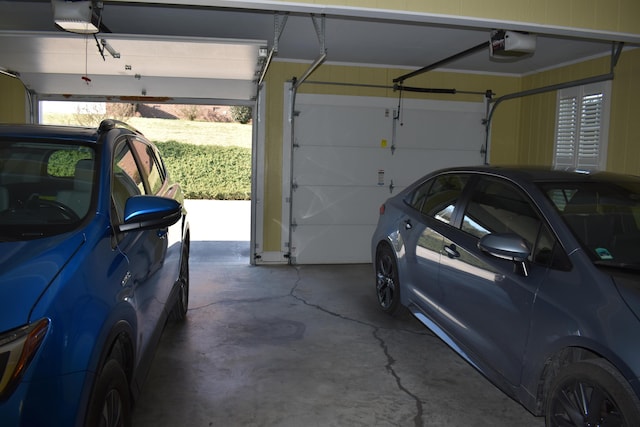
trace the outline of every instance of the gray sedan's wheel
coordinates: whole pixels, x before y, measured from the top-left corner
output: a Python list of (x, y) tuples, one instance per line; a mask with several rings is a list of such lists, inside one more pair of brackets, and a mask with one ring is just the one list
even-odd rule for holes
[(559, 374), (553, 382), (547, 402), (546, 409), (546, 423), (547, 427), (576, 426), (625, 426), (630, 427), (637, 424), (640, 419), (640, 403), (628, 383), (616, 369), (604, 359), (591, 359), (570, 364)]
[(130, 427), (132, 422), (131, 403), (128, 385), (127, 378), (118, 361), (114, 359), (110, 359), (103, 367), (96, 381), (93, 396), (89, 406), (86, 424), (87, 427)]
[(375, 263), (376, 285), (376, 294), (380, 308), (385, 312), (392, 315), (398, 312), (400, 305), (400, 292), (397, 265), (393, 252), (387, 245), (382, 245), (377, 250)]

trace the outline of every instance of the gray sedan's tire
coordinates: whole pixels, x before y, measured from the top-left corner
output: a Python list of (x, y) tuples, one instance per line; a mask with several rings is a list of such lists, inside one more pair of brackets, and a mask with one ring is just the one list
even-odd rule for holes
[(377, 248), (375, 263), (376, 287), (376, 294), (379, 306), (383, 311), (391, 315), (397, 314), (400, 308), (400, 291), (397, 264), (394, 253), (389, 246), (383, 244)]
[(640, 403), (626, 380), (610, 363), (603, 359), (589, 359), (568, 365), (553, 381), (546, 403), (546, 426), (550, 427), (563, 426), (585, 426), (590, 425), (597, 426), (623, 426), (630, 427), (636, 425), (640, 419)]

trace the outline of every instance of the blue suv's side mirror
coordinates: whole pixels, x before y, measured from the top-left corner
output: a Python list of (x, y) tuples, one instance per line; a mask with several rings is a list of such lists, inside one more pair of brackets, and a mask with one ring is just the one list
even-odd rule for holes
[(158, 229), (168, 227), (174, 224), (181, 218), (182, 212), (182, 207), (180, 203), (172, 199), (156, 196), (142, 195), (130, 197), (126, 202), (124, 213), (124, 223), (118, 226), (118, 231), (123, 232), (138, 230)]

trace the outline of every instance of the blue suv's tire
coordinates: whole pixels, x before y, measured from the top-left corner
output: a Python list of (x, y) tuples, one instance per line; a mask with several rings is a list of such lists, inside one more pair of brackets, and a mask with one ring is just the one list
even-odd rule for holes
[(189, 252), (188, 243), (185, 242), (181, 261), (180, 274), (178, 281), (178, 293), (176, 301), (171, 313), (171, 318), (177, 321), (184, 321), (187, 315), (189, 298)]
[(127, 378), (123, 370), (118, 361), (110, 358), (104, 366), (97, 379), (94, 388), (92, 399), (89, 405), (88, 413), (86, 423), (86, 427), (131, 427), (132, 421), (131, 400)]

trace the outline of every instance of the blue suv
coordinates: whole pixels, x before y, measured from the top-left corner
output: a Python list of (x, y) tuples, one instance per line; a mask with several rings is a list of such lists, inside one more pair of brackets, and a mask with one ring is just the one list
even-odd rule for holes
[(181, 187), (171, 179), (157, 149), (141, 133), (121, 122), (105, 119), (97, 129), (38, 125), (0, 125), (0, 418), (3, 426), (57, 426), (130, 426), (132, 404), (142, 385), (167, 318), (184, 319), (187, 312), (189, 288), (189, 229)]

